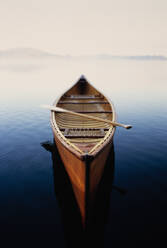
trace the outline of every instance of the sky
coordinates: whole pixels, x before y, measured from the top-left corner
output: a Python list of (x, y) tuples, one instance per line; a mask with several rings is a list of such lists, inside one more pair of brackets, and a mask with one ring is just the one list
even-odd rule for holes
[(124, 55), (143, 55), (147, 54), (154, 55), (167, 55), (167, 1), (165, 0), (74, 0), (13, 0), (0, 0), (0, 50), (4, 50), (19, 47), (28, 47), (40, 49), (64, 55), (68, 54), (73, 55), (103, 54)]

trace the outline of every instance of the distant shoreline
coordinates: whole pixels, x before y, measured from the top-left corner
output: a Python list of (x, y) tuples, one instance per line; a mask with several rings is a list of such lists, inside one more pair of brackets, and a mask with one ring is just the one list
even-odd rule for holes
[(29, 58), (34, 59), (71, 59), (69, 60), (74, 59), (74, 60), (81, 59), (88, 59), (107, 60), (128, 60), (147, 61), (167, 61), (167, 56), (161, 55), (117, 55), (107, 54), (87, 55), (80, 55), (76, 56), (70, 55), (61, 55), (32, 48), (11, 48), (13, 49), (4, 50), (0, 50), (0, 59), (25, 59)]

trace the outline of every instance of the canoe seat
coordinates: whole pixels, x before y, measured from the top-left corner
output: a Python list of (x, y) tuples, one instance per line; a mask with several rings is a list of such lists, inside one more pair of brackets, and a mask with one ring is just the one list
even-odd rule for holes
[(100, 95), (64, 95), (63, 97), (67, 99), (72, 99), (76, 100), (74, 99), (80, 100), (85, 99), (83, 100), (87, 99), (85, 100), (90, 99), (103, 99), (104, 97)]
[[(66, 101), (59, 101), (58, 104), (109, 104), (109, 102), (107, 101), (96, 101), (84, 102), (80, 102)], [(77, 98), (76, 100), (78, 100)]]
[(101, 114), (106, 113), (104, 114), (109, 113), (113, 113), (113, 111), (109, 110), (107, 111), (74, 111), (77, 113), (92, 113)]
[(66, 128), (64, 129), (60, 129), (60, 131), (62, 131), (64, 136), (67, 138), (103, 138), (105, 136), (106, 132), (107, 131), (110, 129), (106, 128), (77, 128)]

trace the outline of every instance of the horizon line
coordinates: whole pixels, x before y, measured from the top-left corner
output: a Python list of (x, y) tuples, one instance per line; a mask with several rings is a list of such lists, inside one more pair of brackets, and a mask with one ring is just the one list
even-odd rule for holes
[(48, 51), (41, 49), (29, 47), (17, 47), (13, 48), (10, 48), (2, 50), (0, 50), (0, 57), (12, 57), (13, 54), (15, 56), (13, 57), (25, 56), (29, 56), (38, 57), (36, 56), (42, 57), (40, 56), (46, 57), (50, 57), (55, 58), (53, 57), (68, 58), (87, 58), (106, 59), (149, 59), (151, 60), (152, 59), (167, 60), (167, 55), (161, 54), (130, 54), (126, 55), (122, 54), (102, 53), (90, 54), (82, 54), (78, 55), (64, 54), (60, 54)]

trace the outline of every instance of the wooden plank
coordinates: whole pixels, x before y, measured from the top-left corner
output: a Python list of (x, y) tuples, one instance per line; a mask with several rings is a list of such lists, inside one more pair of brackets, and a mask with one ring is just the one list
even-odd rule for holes
[[(88, 131), (98, 131), (102, 129), (100, 128), (70, 128), (67, 130), (71, 130), (76, 131), (74, 130), (85, 131), (83, 130)], [(108, 128), (103, 128), (104, 131), (108, 131), (110, 129)], [(60, 131), (64, 131), (67, 129), (63, 128), (60, 128)]]
[(59, 101), (58, 104), (109, 104), (109, 102), (105, 101), (96, 101), (84, 102), (80, 102), (66, 101)]
[(69, 138), (102, 138), (105, 136), (103, 135), (97, 135), (91, 136), (87, 135), (83, 136), (85, 135), (81, 136), (83, 135), (74, 136), (76, 135), (67, 135), (64, 137)]
[(98, 129), (94, 130), (96, 129), (77, 129), (79, 128), (75, 129), (70, 129), (66, 128), (63, 135), (67, 138), (103, 138), (105, 136), (105, 132), (103, 128)]
[(74, 111), (77, 113), (100, 113), (98, 114), (105, 113), (113, 113), (113, 111)]
[(91, 95), (90, 93), (90, 95), (80, 94), (72, 94), (70, 95), (64, 94), (63, 97), (68, 98), (82, 97), (83, 98), (87, 97), (96, 98), (103, 97), (103, 96), (99, 94), (97, 95), (98, 94), (94, 95), (96, 94)]
[(93, 111), (89, 110), (91, 111), (75, 111), (75, 113), (95, 113), (99, 114), (106, 113), (112, 113), (114, 112), (109, 110), (107, 111), (99, 111), (91, 110)]
[(70, 95), (68, 96), (62, 96), (65, 98), (75, 100), (75, 99), (80, 100), (85, 99), (83, 100), (88, 99), (101, 99), (105, 98), (102, 96), (88, 95)]

